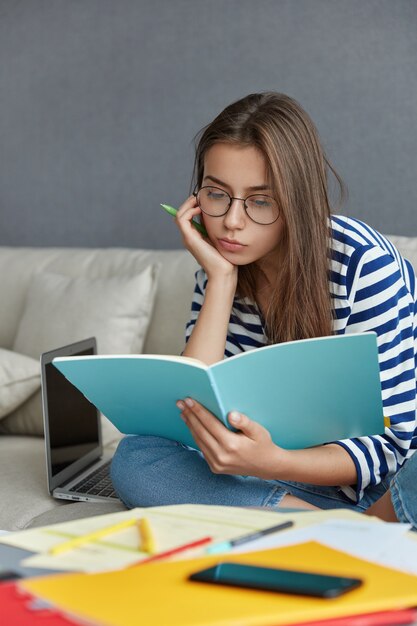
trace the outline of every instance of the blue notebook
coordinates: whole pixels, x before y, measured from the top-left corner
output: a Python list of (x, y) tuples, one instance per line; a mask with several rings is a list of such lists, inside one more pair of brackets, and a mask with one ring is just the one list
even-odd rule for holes
[(240, 354), (208, 366), (196, 360), (183, 357), (160, 355), (124, 355), (57, 357), (52, 362), (122, 433), (161, 436), (197, 447), (187, 427), (180, 418), (175, 402), (188, 396), (197, 400), (213, 413), (228, 427), (227, 414), (232, 410), (240, 411), (267, 428), (276, 444), (287, 449), (303, 448), (335, 440), (384, 433), (384, 424), (376, 336), (373, 332), (302, 340), (267, 346)]

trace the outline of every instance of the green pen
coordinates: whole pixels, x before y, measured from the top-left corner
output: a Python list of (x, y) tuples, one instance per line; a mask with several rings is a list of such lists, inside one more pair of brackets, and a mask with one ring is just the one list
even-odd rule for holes
[[(195, 222), (197, 221), (191, 220), (193, 225), (203, 236), (207, 237), (208, 235), (207, 231), (206, 230), (202, 224)], [(175, 217), (177, 213), (177, 209), (169, 205), (161, 203), (161, 206), (166, 212)]]

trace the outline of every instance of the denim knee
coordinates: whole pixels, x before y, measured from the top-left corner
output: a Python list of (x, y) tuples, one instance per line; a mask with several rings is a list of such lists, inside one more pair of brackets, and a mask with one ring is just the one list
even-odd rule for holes
[(143, 507), (185, 503), (242, 506), (259, 506), (276, 507), (286, 492), (274, 481), (266, 481), (253, 477), (216, 474), (212, 473), (202, 454), (177, 442), (158, 437), (146, 436), (128, 436), (121, 441), (114, 456), (111, 468), (111, 476), (116, 492), (125, 505), (131, 508), (139, 506)]
[(145, 469), (151, 467), (153, 463), (177, 451), (180, 444), (164, 438), (149, 436), (131, 436), (125, 437), (120, 441), (111, 463), (110, 474), (114, 488), (121, 501), (129, 508), (137, 506), (153, 506), (153, 502), (149, 503), (146, 494), (143, 494), (143, 501), (137, 502), (141, 497), (142, 488), (148, 492), (152, 484), (145, 484), (151, 482), (151, 478)]
[(129, 440), (131, 437), (124, 437), (119, 443), (111, 463), (110, 470), (110, 475), (113, 486), (117, 494), (122, 501), (128, 508), (132, 508), (129, 502), (126, 501), (126, 495), (123, 488), (126, 483), (125, 479), (127, 470), (130, 444)]

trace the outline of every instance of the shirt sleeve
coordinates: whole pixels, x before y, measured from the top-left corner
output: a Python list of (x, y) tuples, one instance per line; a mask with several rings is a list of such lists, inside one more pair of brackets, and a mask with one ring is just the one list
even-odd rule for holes
[(207, 283), (207, 277), (203, 269), (201, 268), (195, 272), (195, 285), (191, 307), (190, 318), (186, 325), (185, 334), (185, 343), (187, 343), (191, 335), (199, 315), (204, 299), (204, 295)]
[[(224, 353), (224, 358), (228, 358), (241, 352), (259, 347), (265, 344), (265, 337), (261, 321), (254, 305), (244, 305), (235, 298), (228, 325), (226, 341)], [(187, 343), (192, 333), (203, 304), (208, 280), (204, 270), (201, 267), (195, 274), (196, 282), (191, 307), (190, 318), (186, 325), (185, 336), (185, 342)]]
[(407, 457), (411, 456), (413, 436), (416, 425), (416, 365), (417, 323), (416, 289), (414, 272), (409, 262), (388, 253), (378, 246), (371, 246), (364, 251), (359, 249), (352, 256), (347, 272), (347, 283), (350, 312), (345, 332), (350, 333), (373, 331), (377, 334), (380, 373), (384, 416), (390, 418), (390, 426), (386, 427), (383, 435), (357, 438), (334, 442), (343, 447), (350, 455), (356, 466), (358, 478), (357, 485), (340, 488), (353, 501), (359, 501), (368, 486), (374, 486), (397, 471)]

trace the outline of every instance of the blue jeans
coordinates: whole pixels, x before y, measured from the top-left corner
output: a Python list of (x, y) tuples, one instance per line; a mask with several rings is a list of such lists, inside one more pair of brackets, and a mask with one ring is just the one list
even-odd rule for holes
[(152, 436), (138, 436), (130, 435), (121, 440), (112, 461), (111, 470), (112, 482), (119, 497), (128, 508), (156, 506), (185, 503), (277, 508), (285, 494), (289, 493), (323, 509), (338, 508), (349, 508), (360, 511), (365, 510), (386, 491), (388, 483), (367, 490), (363, 499), (356, 505), (344, 495), (338, 487), (326, 487), (302, 483), (260, 479), (256, 477), (218, 474), (212, 473), (202, 454), (198, 451), (171, 440)]
[(415, 529), (417, 529), (417, 451), (405, 463), (391, 481), (390, 487), (391, 491), (391, 500), (397, 517), (400, 522), (412, 524)]

